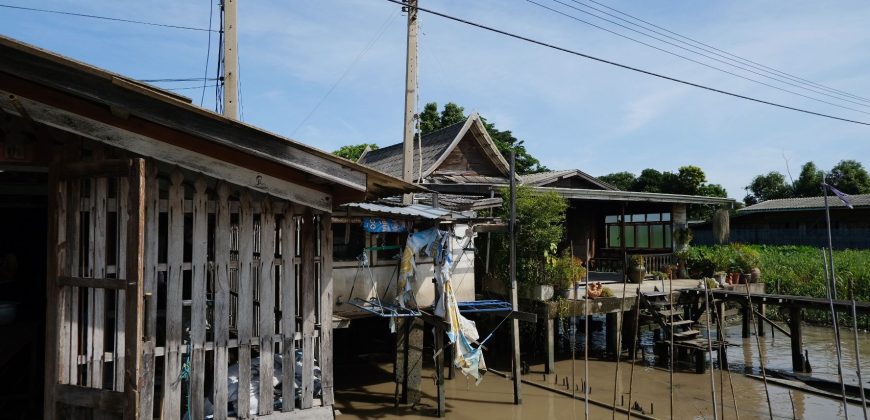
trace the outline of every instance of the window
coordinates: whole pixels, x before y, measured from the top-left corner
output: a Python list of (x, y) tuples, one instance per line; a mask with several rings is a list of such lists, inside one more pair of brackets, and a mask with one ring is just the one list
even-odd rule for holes
[(336, 261), (355, 261), (360, 254), (364, 251), (366, 235), (359, 222), (353, 222), (349, 223), (332, 223), (333, 245), (333, 259)]
[[(672, 249), (672, 227), (670, 213), (647, 213), (643, 214), (625, 214), (624, 230), (625, 229), (624, 240), (626, 248), (645, 249)], [(622, 246), (620, 215), (605, 215), (606, 243), (607, 248), (618, 248)]]
[(400, 258), (402, 245), (407, 234), (405, 233), (381, 233), (377, 234), (373, 234), (373, 244), (377, 254), (376, 258), (377, 264), (387, 264), (395, 262)]

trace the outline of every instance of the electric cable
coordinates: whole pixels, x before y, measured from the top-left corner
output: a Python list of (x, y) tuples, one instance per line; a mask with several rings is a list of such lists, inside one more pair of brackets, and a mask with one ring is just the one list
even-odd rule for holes
[(27, 11), (56, 14), (80, 17), (104, 20), (138, 24), (159, 27), (208, 32), (217, 32), (217, 31), (210, 29), (168, 24), (150, 22), (119, 18), (95, 15), (72, 12), (63, 11), (28, 7), (4, 4), (0, 4), (0, 7), (4, 8)]
[[(635, 42), (651, 48), (703, 66), (736, 77), (772, 88), (808, 99), (849, 110), (870, 115), (870, 112), (860, 110), (803, 94), (758, 80), (718, 67), (703, 62), (648, 43), (640, 40), (603, 27), (550, 7), (544, 5), (534, 0), (525, 0), (528, 2), (561, 15)], [(856, 104), (862, 106), (870, 106), (849, 100), (834, 97), (834, 98)], [(779, 81), (779, 82), (801, 87), (792, 83)], [(764, 76), (764, 75), (747, 69), (747, 71)], [(558, 0), (552, 0), (558, 3), (565, 4)], [(722, 60), (714, 59), (715, 60), (728, 64)], [(702, 53), (701, 55), (710, 58)]]
[[(210, 5), (209, 12), (209, 28), (207, 46), (206, 62), (205, 67), (204, 74), (203, 78), (206, 79), (208, 75), (210, 61), (211, 39), (211, 33), (213, 14), (213, 0), (208, 0)], [(204, 80), (202, 88), (201, 96), (200, 101), (200, 107), (202, 107), (204, 100), (206, 84), (206, 81)]]
[[(673, 77), (594, 56), (556, 45), (475, 22), (462, 18), (418, 6), (418, 10), (450, 20), (472, 26), (495, 33), (580, 57), (654, 77), (698, 88), (725, 95), (771, 106), (817, 116), (866, 126), (870, 126), (870, 122), (865, 122), (827, 114), (756, 98)], [(385, 1), (408, 7), (400, 0), (387, 0)]]

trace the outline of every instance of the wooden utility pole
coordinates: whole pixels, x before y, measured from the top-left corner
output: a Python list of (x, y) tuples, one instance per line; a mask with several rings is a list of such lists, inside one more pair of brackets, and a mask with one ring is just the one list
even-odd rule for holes
[[(509, 270), (511, 285), (511, 299), (512, 311), (517, 312), (518, 308), (517, 282), (516, 275), (516, 192), (515, 152), (511, 150), (510, 159), (510, 218), (509, 225), (510, 243)], [(519, 327), (519, 322), (516, 317), (511, 320), (512, 351), (514, 403), (520, 405), (522, 401), (521, 394), (521, 363)]]
[(225, 36), (223, 49), (224, 59), (224, 76), (223, 116), (238, 120), (238, 84), (237, 23), (237, 7), (236, 0), (223, 0), (224, 18), (224, 36)]
[[(406, 67), (406, 87), (404, 121), (403, 180), (407, 182), (413, 182), (413, 165), (415, 110), (417, 78), (417, 45), (418, 27), (417, 22), (418, 0), (406, 0), (407, 20), (407, 44)], [(404, 194), (403, 199), (403, 204), (411, 204), (412, 194)]]

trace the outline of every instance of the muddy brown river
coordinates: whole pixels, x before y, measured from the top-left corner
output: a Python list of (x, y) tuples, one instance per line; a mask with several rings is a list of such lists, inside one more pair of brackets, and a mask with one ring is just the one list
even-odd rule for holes
[[(711, 371), (718, 419), (735, 419), (768, 418), (767, 394), (775, 419), (828, 419), (845, 417), (842, 401), (769, 383), (766, 395), (763, 381), (746, 377), (744, 373), (760, 374), (759, 354), (763, 354), (767, 370), (791, 372), (790, 338), (778, 332), (772, 333), (769, 327), (759, 350), (754, 336), (743, 340), (739, 326), (730, 326), (725, 333), (728, 341), (736, 345), (728, 349), (730, 376), (725, 370), (711, 369), (704, 375), (693, 373), (690, 366), (682, 366), (673, 376), (673, 419), (713, 419), (713, 394), (711, 390)], [(477, 387), (459, 373), (455, 379), (446, 381), (447, 419), (585, 419), (584, 402), (531, 384), (523, 384), (523, 405), (513, 405), (512, 382), (491, 372)], [(423, 399), (417, 407), (394, 406), (395, 385), (392, 379), (392, 366), (384, 360), (364, 362), (338, 370), (336, 378), (336, 406), (345, 418), (413, 419), (434, 417), (436, 389), (431, 368), (431, 353), (424, 357)], [(619, 376), (615, 378), (616, 362), (591, 357), (589, 364), (590, 399), (605, 404), (613, 403), (616, 386), (616, 406), (638, 404), (649, 417), (671, 419), (671, 376), (666, 368), (656, 367), (652, 349), (652, 333), (643, 333), (640, 345), (647, 347), (646, 358), (642, 361), (639, 350), (637, 363), (620, 362)], [(562, 351), (558, 356), (555, 375), (543, 375), (543, 365), (533, 365), (523, 379), (535, 384), (568, 391), (582, 383), (584, 371), (582, 337), (576, 349), (577, 360), (572, 361), (566, 345), (570, 334), (565, 334)], [(837, 380), (837, 368), (832, 329), (818, 326), (804, 326), (803, 337), (815, 378)], [(846, 383), (857, 385), (852, 333), (842, 329), (844, 374)], [(859, 332), (865, 386), (870, 376), (870, 334)], [(604, 332), (600, 330), (590, 332), (590, 354), (600, 354), (604, 341)], [(611, 419), (611, 410), (590, 404), (589, 419)], [(848, 404), (849, 418), (863, 418), (860, 405)], [(626, 414), (617, 413), (616, 418), (626, 418)], [(714, 354), (712, 363), (719, 365)]]

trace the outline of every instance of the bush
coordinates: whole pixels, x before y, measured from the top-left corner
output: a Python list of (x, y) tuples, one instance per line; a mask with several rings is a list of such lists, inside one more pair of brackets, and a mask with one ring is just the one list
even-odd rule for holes
[[(690, 248), (689, 264), (693, 273), (697, 272), (706, 277), (707, 271), (716, 265), (712, 262), (732, 250), (743, 250), (743, 255), (738, 259), (735, 253), (735, 264), (739, 259), (741, 268), (751, 264), (756, 257), (758, 266), (761, 271), (762, 281), (767, 284), (768, 293), (804, 296), (823, 298), (827, 297), (822, 251), (818, 248), (802, 246), (739, 245), (735, 246), (696, 246)], [(870, 250), (841, 250), (833, 252), (837, 277), (837, 292), (840, 299), (848, 299), (848, 282), (853, 282), (855, 299), (859, 301), (870, 301)], [(830, 322), (830, 314), (826, 312), (815, 312), (807, 311), (804, 318), (813, 321)], [(841, 319), (847, 319), (844, 313)]]

